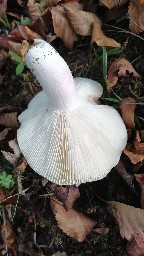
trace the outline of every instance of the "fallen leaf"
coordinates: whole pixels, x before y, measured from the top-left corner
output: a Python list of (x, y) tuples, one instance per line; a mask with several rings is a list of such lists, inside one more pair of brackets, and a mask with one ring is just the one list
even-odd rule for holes
[(117, 8), (124, 5), (130, 1), (128, 0), (121, 0), (117, 1), (113, 0), (100, 0), (100, 1), (102, 4), (110, 9), (115, 8)]
[(15, 236), (13, 227), (9, 220), (7, 218), (6, 222), (5, 220), (1, 228), (1, 233), (4, 244), (4, 248), (11, 249), (13, 252), (15, 256), (17, 255), (17, 251), (16, 253), (17, 247), (16, 238)]
[(112, 87), (116, 85), (118, 81), (119, 77), (123, 77), (127, 75), (127, 72), (131, 74), (133, 74), (133, 75), (135, 78), (140, 79), (140, 75), (137, 73), (129, 61), (123, 58), (118, 58), (120, 59), (117, 59), (113, 62), (111, 64), (108, 71), (108, 83), (109, 87)]
[(20, 156), (21, 152), (18, 145), (16, 141), (16, 138), (15, 140), (9, 141), (9, 145), (13, 151), (14, 153), (3, 151), (1, 151), (6, 159), (13, 165), (16, 166), (18, 161), (18, 159)]
[(144, 30), (144, 17), (143, 15), (144, 11), (144, 7), (143, 7), (137, 3), (136, 5), (132, 2), (131, 1), (129, 7), (128, 11), (129, 19), (130, 20), (129, 27), (130, 29), (133, 33), (138, 34)]
[(127, 155), (132, 163), (135, 164), (144, 160), (144, 143), (141, 143), (140, 134), (139, 136), (139, 131), (136, 131), (136, 136), (133, 144), (132, 145), (128, 145), (124, 151), (125, 155)]
[(121, 234), (122, 238), (125, 238), (130, 241), (135, 234), (144, 235), (144, 210), (140, 209), (141, 208), (136, 208), (132, 206), (124, 204), (119, 202), (113, 201), (108, 201), (108, 208), (110, 212), (116, 219), (119, 225), (120, 232), (120, 236)]
[(0, 134), (0, 141), (5, 139), (10, 129), (11, 128), (4, 128), (6, 129), (3, 129), (2, 133), (1, 131)]
[(7, 4), (7, 0), (3, 0), (0, 4), (0, 18), (5, 21), (6, 21), (6, 16)]
[(13, 113), (4, 113), (0, 114), (0, 125), (10, 128), (14, 128), (15, 129), (19, 128), (20, 125), (17, 119), (17, 114), (19, 113), (15, 112), (11, 112)]
[(65, 14), (64, 10), (62, 6), (55, 6), (57, 7), (53, 7), (51, 10), (53, 22), (54, 32), (56, 33), (57, 37), (60, 37), (62, 41), (63, 41), (65, 45), (68, 49), (72, 49), (75, 41), (77, 41), (77, 36), (70, 24)]
[(0, 202), (1, 202), (7, 198), (6, 194), (3, 188), (1, 186), (0, 189)]
[(18, 25), (17, 27), (10, 32), (9, 37), (10, 38), (16, 41), (21, 42), (23, 40), (27, 40), (29, 42), (35, 39), (42, 39), (42, 37), (36, 33), (32, 31), (32, 30), (27, 27), (29, 26), (24, 26)]
[(129, 240), (126, 246), (126, 250), (128, 254), (128, 255), (133, 256), (143, 256), (144, 254), (144, 235), (134, 234), (131, 239), (130, 242)]
[(125, 125), (129, 128), (133, 129), (135, 128), (134, 113), (136, 106), (136, 100), (133, 98), (129, 97), (127, 98), (123, 98), (125, 99), (121, 100), (120, 105), (121, 112), (123, 121), (124, 121)]
[(73, 28), (76, 34), (83, 35), (81, 36), (86, 36), (91, 35), (91, 43), (95, 42), (97, 45), (102, 46), (116, 47), (120, 47), (120, 44), (118, 43), (114, 40), (105, 36), (101, 28), (102, 24), (101, 21), (98, 16), (93, 13), (89, 12), (81, 11), (83, 10), (79, 9), (76, 12), (75, 5), (73, 8), (69, 5), (64, 5), (65, 12), (69, 21)]
[[(41, 0), (41, 4), (42, 3), (44, 7), (48, 7), (51, 8), (57, 5), (61, 0)], [(71, 0), (73, 1), (75, 0)], [(65, 0), (65, 2), (66, 2), (66, 1)]]
[(136, 179), (139, 183), (140, 188), (141, 190), (141, 208), (144, 209), (144, 174), (135, 174)]
[(74, 203), (76, 199), (80, 197), (80, 193), (78, 188), (74, 186), (70, 186), (64, 187), (57, 185), (55, 187), (55, 183), (54, 186), (52, 188), (58, 199), (59, 200), (62, 202), (64, 206), (67, 210), (72, 208)]
[(36, 6), (35, 0), (28, 0), (27, 4), (29, 15), (30, 16), (32, 20), (36, 20), (37, 18), (41, 17), (41, 11), (39, 6), (37, 4)]
[(22, 58), (23, 62), (25, 61), (25, 56), (29, 48), (29, 43), (25, 40), (23, 40), (22, 43), (10, 42), (9, 43), (9, 50), (14, 52)]
[(55, 198), (56, 197), (51, 197), (50, 201), (51, 207), (59, 226), (63, 231), (65, 233), (69, 236), (73, 238), (79, 242), (82, 242), (91, 231), (96, 224), (96, 222), (92, 220), (88, 217), (81, 213), (73, 209), (70, 209), (66, 210), (62, 203)]

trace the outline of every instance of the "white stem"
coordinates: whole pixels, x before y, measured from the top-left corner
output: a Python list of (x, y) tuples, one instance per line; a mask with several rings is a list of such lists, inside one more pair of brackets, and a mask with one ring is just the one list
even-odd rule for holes
[(35, 39), (34, 41), (34, 45), (31, 47), (26, 55), (26, 63), (28, 67), (36, 77), (39, 82), (43, 88), (43, 89), (48, 96), (49, 99), (52, 107), (53, 107), (64, 110), (68, 110), (73, 108), (77, 105), (77, 101), (76, 90), (74, 80), (71, 72), (67, 64), (64, 60), (58, 53), (51, 45), (44, 41), (39, 39)]

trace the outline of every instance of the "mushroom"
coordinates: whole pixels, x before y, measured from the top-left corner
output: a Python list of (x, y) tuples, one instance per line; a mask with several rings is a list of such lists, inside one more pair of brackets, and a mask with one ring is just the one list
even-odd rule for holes
[(29, 104), (27, 109), (18, 117), (21, 124), (17, 134), (18, 143), (22, 152), (28, 163), (34, 171), (52, 182), (62, 185), (69, 185), (94, 181), (104, 178), (118, 162), (122, 152), (126, 145), (127, 139), (127, 134), (125, 126), (120, 116), (116, 110), (110, 106), (94, 104), (94, 101), (89, 101), (89, 98), (94, 97), (99, 98), (103, 91), (102, 86), (98, 83), (90, 79), (82, 78), (73, 78), (71, 71), (65, 61), (51, 45), (44, 41), (36, 38), (33, 45), (26, 54), (26, 63), (42, 86), (43, 90), (35, 96)]

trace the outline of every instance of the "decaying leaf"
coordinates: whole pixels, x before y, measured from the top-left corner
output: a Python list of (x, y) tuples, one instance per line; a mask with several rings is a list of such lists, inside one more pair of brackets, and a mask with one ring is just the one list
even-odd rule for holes
[(144, 160), (144, 145), (143, 141), (141, 144), (141, 141), (139, 131), (136, 131), (136, 136), (133, 144), (132, 145), (128, 145), (124, 151), (125, 155), (127, 155), (132, 163), (135, 164)]
[(129, 128), (133, 129), (135, 128), (134, 113), (136, 106), (136, 102), (134, 98), (129, 97), (127, 98), (123, 98), (125, 99), (121, 100), (120, 105), (121, 112), (123, 121), (124, 121), (125, 125)]
[(95, 42), (96, 44), (100, 46), (119, 47), (120, 45), (120, 44), (116, 42), (116, 41), (105, 36), (101, 28), (102, 24), (101, 21), (98, 16), (93, 13), (83, 11), (80, 9), (76, 11), (76, 8), (71, 8), (70, 4), (69, 6), (64, 5), (65, 12), (69, 21), (75, 32), (77, 34), (85, 36), (91, 35), (91, 43)]
[(11, 128), (4, 128), (6, 129), (3, 129), (2, 133), (1, 131), (0, 134), (0, 141), (5, 139), (10, 129)]
[(100, 0), (100, 1), (102, 4), (110, 9), (114, 8), (118, 7), (117, 8), (129, 2), (129, 0), (118, 0), (120, 1), (112, 0)]
[(74, 186), (64, 187), (54, 184), (52, 188), (53, 188), (54, 192), (56, 195), (59, 201), (60, 200), (63, 204), (64, 206), (67, 210), (72, 208), (74, 203), (76, 199), (80, 197), (80, 193), (78, 188)]
[(141, 190), (141, 208), (144, 209), (144, 174), (135, 174), (136, 179), (139, 183), (140, 188)]
[(130, 241), (135, 234), (144, 235), (144, 210), (140, 209), (141, 208), (136, 208), (132, 206), (124, 204), (119, 202), (113, 201), (109, 201), (108, 204), (108, 208), (112, 214), (116, 219), (119, 225), (120, 232), (120, 236), (121, 234), (122, 238), (125, 238)]
[[(16, 256), (17, 254), (16, 249), (17, 251), (17, 247), (16, 238), (15, 236), (13, 227), (9, 220), (7, 219), (3, 224), (1, 228), (1, 233), (4, 244), (4, 246), (2, 247), (9, 249), (11, 249), (12, 250), (14, 255)], [(7, 254), (8, 254), (7, 250), (6, 253)]]
[(130, 241), (128, 241), (126, 248), (128, 255), (133, 256), (143, 256), (144, 254), (144, 235), (135, 234), (134, 237), (133, 235)]
[(0, 52), (0, 70), (4, 65), (5, 63), (7, 58), (8, 58), (9, 55), (8, 54), (5, 50), (1, 49)]
[(2, 2), (1, 0), (0, 7), (0, 18), (5, 21), (6, 16), (7, 4), (7, 0), (3, 0)]
[(82, 242), (91, 231), (96, 224), (96, 222), (90, 219), (90, 218), (83, 214), (73, 209), (70, 209), (66, 210), (62, 203), (55, 198), (56, 197), (51, 197), (50, 204), (51, 202), (51, 207), (59, 226), (63, 231), (65, 233), (69, 236), (73, 238), (79, 242)]
[(30, 29), (29, 30), (28, 26), (24, 26), (18, 25), (17, 27), (10, 32), (9, 37), (10, 38), (15, 40), (16, 41), (21, 42), (23, 40), (27, 40), (29, 42), (35, 39), (42, 39), (42, 37), (38, 34), (34, 32)]
[(144, 11), (144, 7), (138, 4), (138, 2), (137, 0), (135, 5), (131, 0), (129, 7), (128, 12), (128, 13), (130, 21), (129, 26), (130, 29), (133, 33), (138, 34), (144, 30), (144, 14), (143, 16)]
[(19, 113), (20, 113), (22, 109), (19, 107), (3, 106), (5, 107), (0, 107), (0, 125), (10, 128), (17, 129), (19, 126), (20, 125), (17, 119), (18, 112)]
[(35, 0), (28, 0), (27, 5), (29, 14), (32, 20), (36, 20), (37, 18), (41, 17), (41, 11), (39, 6), (37, 4), (36, 6)]
[(25, 61), (25, 56), (29, 48), (29, 43), (25, 40), (23, 40), (22, 43), (10, 42), (9, 43), (9, 50), (14, 52), (22, 58), (23, 62)]
[(109, 87), (112, 87), (116, 85), (118, 81), (119, 76), (120, 77), (123, 77), (127, 75), (127, 72), (131, 74), (133, 74), (134, 77), (138, 79), (140, 79), (140, 76), (135, 70), (129, 61), (123, 58), (118, 58), (120, 59), (117, 59), (113, 62), (111, 64), (108, 71), (108, 83)]
[(10, 146), (14, 153), (14, 154), (10, 152), (2, 151), (1, 151), (6, 159), (13, 165), (16, 166), (18, 158), (20, 157), (21, 152), (17, 143), (16, 140), (13, 140), (9, 142), (9, 146)]
[(53, 7), (51, 10), (53, 22), (54, 30), (57, 36), (61, 38), (65, 45), (68, 49), (72, 49), (75, 41), (77, 41), (77, 36), (73, 29), (69, 23), (69, 22), (65, 14), (64, 10), (62, 6), (55, 6), (57, 7)]

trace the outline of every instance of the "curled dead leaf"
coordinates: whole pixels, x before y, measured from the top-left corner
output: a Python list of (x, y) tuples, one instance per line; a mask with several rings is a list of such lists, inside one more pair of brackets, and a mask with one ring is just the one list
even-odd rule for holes
[(64, 206), (67, 210), (72, 208), (74, 203), (76, 199), (80, 197), (80, 193), (78, 188), (74, 186), (64, 187), (54, 184), (52, 187), (52, 188), (58, 199), (59, 200), (63, 203)]
[(144, 143), (142, 142), (141, 141), (140, 135), (139, 131), (136, 131), (136, 136), (133, 144), (132, 145), (128, 145), (124, 151), (125, 155), (127, 155), (132, 163), (135, 164), (144, 160)]
[(92, 220), (88, 217), (81, 213), (73, 209), (70, 209), (66, 210), (62, 203), (55, 198), (56, 197), (51, 197), (50, 201), (51, 207), (59, 226), (63, 231), (65, 233), (69, 236), (73, 238), (79, 242), (82, 242), (91, 231), (96, 224), (96, 222)]
[(110, 212), (116, 219), (119, 225), (120, 232), (120, 236), (121, 234), (122, 238), (125, 238), (130, 241), (135, 234), (144, 235), (144, 210), (140, 209), (141, 208), (136, 208), (132, 206), (124, 204), (119, 202), (113, 201), (108, 201), (108, 208)]
[(14, 153), (3, 151), (1, 151), (6, 159), (13, 165), (16, 166), (18, 161), (18, 159), (20, 156), (21, 152), (17, 143), (16, 139), (14, 140), (9, 141), (9, 145), (13, 151)]
[(41, 16), (41, 11), (39, 6), (37, 4), (36, 6), (35, 0), (28, 0), (27, 5), (29, 14), (32, 20), (35, 20)]
[(123, 58), (118, 58), (120, 59), (117, 59), (113, 62), (111, 64), (108, 71), (108, 85), (110, 88), (116, 85), (118, 81), (118, 80), (119, 77), (123, 77), (127, 75), (127, 72), (131, 74), (133, 74), (134, 77), (138, 79), (140, 79), (140, 75), (137, 73), (129, 61)]
[(11, 112), (13, 113), (4, 113), (0, 114), (0, 125), (10, 128), (14, 128), (15, 129), (19, 128), (20, 125), (17, 119), (17, 114), (19, 113), (15, 112)]
[(9, 43), (9, 50), (14, 52), (22, 58), (23, 62), (25, 61), (25, 56), (29, 48), (29, 43), (25, 40), (23, 40), (22, 43), (10, 42)]
[(125, 125), (129, 128), (134, 129), (135, 127), (134, 117), (134, 113), (136, 106), (136, 102), (134, 98), (129, 97), (127, 98), (126, 98), (122, 100), (121, 99), (120, 106), (121, 111), (123, 122), (124, 120)]
[(42, 37), (41, 36), (30, 29), (29, 30), (28, 26), (24, 26), (18, 25), (17, 27), (10, 32), (9, 37), (10, 38), (15, 40), (16, 41), (21, 42), (23, 40), (27, 40), (29, 42), (35, 39), (42, 39)]
[(131, 239), (130, 242), (129, 240), (126, 246), (126, 249), (127, 253), (131, 256), (143, 256), (144, 254), (144, 235), (136, 234), (134, 234)]
[(120, 44), (116, 42), (116, 41), (105, 36), (101, 28), (102, 24), (101, 21), (97, 15), (93, 13), (89, 12), (83, 11), (80, 9), (79, 8), (76, 12), (75, 8), (71, 8), (71, 6), (66, 6), (64, 5), (65, 12), (69, 21), (75, 32), (75, 33), (80, 35), (85, 36), (91, 35), (91, 43), (95, 42), (96, 44), (100, 46), (119, 47), (120, 45)]
[(63, 42), (68, 49), (72, 49), (75, 41), (77, 41), (77, 36), (70, 24), (65, 14), (64, 10), (62, 6), (55, 6), (57, 7), (53, 7), (51, 10), (53, 22), (54, 30), (58, 38), (59, 36)]
[(143, 16), (144, 11), (144, 7), (140, 5), (137, 2), (136, 6), (133, 2), (130, 2), (129, 9), (128, 8), (128, 13), (130, 21), (129, 26), (130, 30), (134, 33), (137, 34), (141, 33), (144, 29), (144, 14)]
[(117, 1), (113, 0), (100, 0), (100, 1), (102, 4), (110, 9), (115, 8), (117, 8), (124, 5), (130, 1), (128, 0), (121, 0)]

